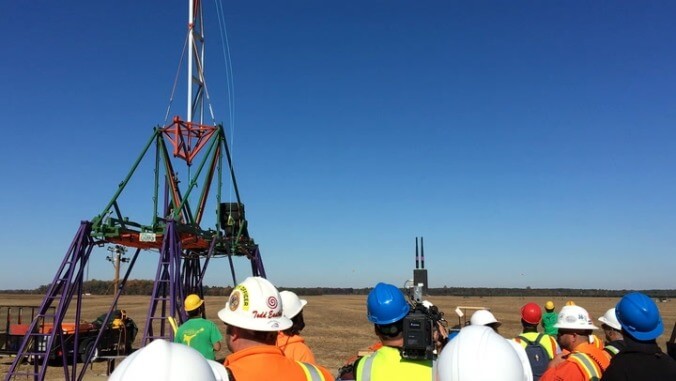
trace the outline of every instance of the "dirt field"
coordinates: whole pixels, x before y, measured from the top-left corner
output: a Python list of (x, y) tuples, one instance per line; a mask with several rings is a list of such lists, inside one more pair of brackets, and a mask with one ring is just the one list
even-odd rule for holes
[[(359, 350), (368, 346), (376, 340), (372, 326), (366, 319), (365, 296), (312, 296), (303, 298), (309, 300), (304, 312), (306, 327), (302, 334), (315, 354), (319, 363), (327, 367), (335, 374), (344, 361)], [(459, 319), (454, 312), (457, 306), (488, 307), (503, 324), (499, 331), (505, 338), (512, 338), (520, 332), (519, 315), (520, 307), (528, 301), (533, 301), (543, 305), (547, 298), (488, 297), (480, 298), (446, 297), (433, 297), (428, 298), (442, 310), (451, 325), (458, 323)], [(136, 340), (137, 348), (140, 341), (147, 311), (149, 297), (122, 297), (119, 304), (137, 324), (141, 330)], [(110, 303), (111, 296), (87, 296), (83, 302), (83, 319), (91, 321), (106, 311)], [(575, 298), (575, 302), (589, 311), (595, 320), (618, 301), (614, 298)], [(676, 320), (676, 299), (665, 303), (658, 303), (665, 325), (665, 333), (657, 340), (663, 349)], [(0, 305), (40, 305), (43, 296), (9, 295), (0, 295)], [(226, 297), (208, 297), (206, 301), (208, 318), (216, 322), (225, 335), (225, 330), (217, 316), (217, 311), (225, 305)], [(87, 373), (85, 380), (105, 380), (105, 363), (95, 363)], [(47, 380), (64, 380), (63, 369), (59, 367), (49, 367)], [(4, 378), (11, 363), (11, 358), (0, 358), (0, 372)], [(567, 298), (554, 298), (557, 309), (566, 302)], [(224, 347), (217, 355), (220, 360), (229, 354)]]

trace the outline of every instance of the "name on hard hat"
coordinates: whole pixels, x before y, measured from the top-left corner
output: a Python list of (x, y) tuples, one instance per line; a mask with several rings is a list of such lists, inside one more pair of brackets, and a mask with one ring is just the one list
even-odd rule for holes
[(267, 312), (263, 311), (264, 312), (260, 312), (256, 310), (255, 310), (253, 311), (252, 312), (253, 318), (262, 318), (266, 319), (271, 318), (277, 318), (282, 316), (282, 312), (281, 311), (277, 311), (271, 310)]

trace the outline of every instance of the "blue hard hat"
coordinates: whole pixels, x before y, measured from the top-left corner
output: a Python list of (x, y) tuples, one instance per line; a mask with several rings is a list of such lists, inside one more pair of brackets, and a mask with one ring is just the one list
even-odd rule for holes
[(383, 325), (390, 324), (399, 321), (409, 313), (410, 308), (402, 292), (396, 286), (382, 282), (377, 284), (373, 290), (369, 294), (367, 298), (367, 316), (369, 321), (376, 324)]
[(653, 340), (660, 336), (664, 329), (658, 308), (652, 299), (644, 294), (637, 292), (632, 292), (622, 297), (616, 306), (616, 316), (623, 330), (636, 339), (640, 341)]

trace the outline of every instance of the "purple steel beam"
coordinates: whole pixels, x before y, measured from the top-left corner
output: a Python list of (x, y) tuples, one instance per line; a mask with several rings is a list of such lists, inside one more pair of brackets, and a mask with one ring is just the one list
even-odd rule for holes
[[(158, 338), (169, 339), (173, 339), (173, 331), (169, 329), (169, 334), (167, 334), (167, 318), (177, 316), (177, 307), (181, 305), (184, 297), (181, 285), (181, 262), (182, 250), (179, 236), (176, 227), (176, 222), (172, 220), (167, 222), (163, 238), (163, 242), (159, 257), (157, 271), (150, 303), (145, 324), (142, 342), (142, 347), (151, 341)], [(153, 324), (155, 321), (159, 321), (160, 334), (155, 334)], [(157, 310), (158, 304), (161, 308), (159, 315)]]
[[(32, 375), (35, 380), (44, 380), (46, 373), (49, 356), (54, 344), (58, 340), (63, 346), (64, 342), (62, 324), (71, 301), (74, 295), (77, 299), (76, 306), (76, 322), (79, 321), (81, 310), (81, 299), (84, 270), (92, 250), (95, 244), (90, 236), (91, 230), (91, 223), (83, 220), (58, 271), (37, 313), (30, 324), (27, 332), (23, 339), (18, 352), (5, 378), (8, 381), (20, 376), (26, 377)], [(71, 370), (68, 360), (66, 351), (63, 351), (62, 357), (65, 381), (69, 381), (74, 378), (77, 371), (77, 364), (79, 329), (76, 329), (74, 335), (74, 357)], [(36, 360), (33, 367), (33, 373), (23, 372), (18, 372), (18, 365), (31, 356), (35, 356)], [(51, 333), (39, 332), (39, 323), (51, 317), (53, 322)], [(34, 350), (37, 341), (46, 339), (45, 351), (38, 352)], [(48, 314), (51, 304), (58, 299), (58, 306), (53, 316)]]

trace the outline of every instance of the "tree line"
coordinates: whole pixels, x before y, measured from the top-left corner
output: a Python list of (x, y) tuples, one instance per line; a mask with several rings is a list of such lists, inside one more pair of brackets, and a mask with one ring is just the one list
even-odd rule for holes
[[(492, 297), (490, 296), (557, 297), (620, 297), (631, 291), (640, 291), (654, 298), (676, 298), (676, 289), (626, 290), (555, 288), (498, 288), (476, 287), (449, 287), (445, 286), (440, 288), (429, 288), (425, 294), (432, 296)], [(288, 290), (304, 296), (339, 295), (367, 295), (372, 288), (305, 287), (283, 287), (279, 290)], [(152, 295), (154, 280), (145, 280), (133, 279), (127, 281), (123, 291), (124, 295)], [(114, 285), (113, 281), (98, 280), (94, 279), (83, 282), (83, 292), (95, 295), (110, 295), (114, 293)], [(212, 286), (203, 285), (202, 294), (206, 296), (228, 296), (232, 290), (232, 287)], [(29, 290), (2, 290), (1, 293), (26, 294), (47, 294), (50, 285), (42, 285), (35, 289)]]

